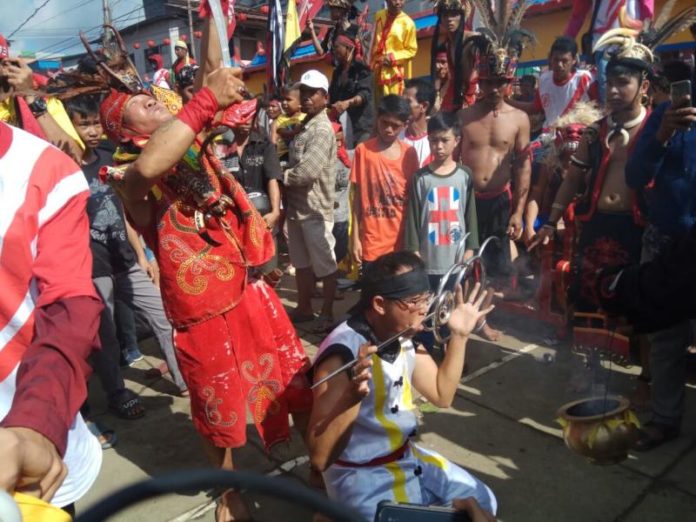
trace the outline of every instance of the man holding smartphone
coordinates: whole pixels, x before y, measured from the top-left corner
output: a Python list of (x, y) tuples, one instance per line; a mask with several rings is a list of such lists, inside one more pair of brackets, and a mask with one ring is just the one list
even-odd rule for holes
[[(626, 183), (633, 188), (643, 187), (652, 182), (653, 186), (646, 194), (649, 212), (648, 223), (643, 238), (642, 262), (650, 261), (687, 234), (696, 223), (696, 110), (693, 106), (694, 95), (691, 81), (686, 78), (672, 78), (671, 101), (664, 103), (653, 112), (646, 124), (626, 168)], [(688, 321), (682, 321), (676, 325), (651, 335), (652, 419), (642, 427), (635, 449), (647, 451), (678, 437), (684, 408), (686, 369), (686, 351), (689, 341), (690, 330)]]

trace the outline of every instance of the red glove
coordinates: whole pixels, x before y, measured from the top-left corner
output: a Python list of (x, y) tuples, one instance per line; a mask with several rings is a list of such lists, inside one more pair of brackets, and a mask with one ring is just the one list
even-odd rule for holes
[(258, 99), (250, 99), (230, 106), (224, 110), (220, 124), (226, 126), (233, 128), (237, 126), (251, 122), (256, 114), (258, 103)]

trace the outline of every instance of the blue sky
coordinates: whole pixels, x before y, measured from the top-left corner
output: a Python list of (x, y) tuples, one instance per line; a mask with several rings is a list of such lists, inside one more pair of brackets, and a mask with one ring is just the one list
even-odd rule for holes
[[(99, 36), (102, 19), (102, 0), (50, 0), (21, 30), (11, 37), (11, 48), (13, 52), (27, 51), (61, 55), (79, 52), (82, 48), (77, 34), (81, 30), (85, 31), (89, 37)], [(3, 13), (0, 19), (0, 33), (7, 37), (38, 7), (46, 0), (3, 0)], [(136, 22), (143, 18), (142, 0), (109, 0), (115, 25), (120, 28)], [(10, 3), (14, 4), (11, 10), (5, 7)]]

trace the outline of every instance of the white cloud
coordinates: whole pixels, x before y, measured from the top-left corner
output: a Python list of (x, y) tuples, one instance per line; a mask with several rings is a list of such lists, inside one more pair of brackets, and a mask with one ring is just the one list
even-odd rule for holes
[[(103, 19), (102, 0), (50, 0), (30, 21), (11, 38), (11, 46), (13, 54), (25, 51), (62, 55), (78, 52), (82, 49), (78, 36), (79, 31), (89, 31), (88, 36), (97, 36), (100, 30), (94, 28), (101, 25)], [(6, 11), (0, 19), (0, 33), (7, 37), (46, 0), (15, 1), (14, 9)], [(115, 25), (121, 27), (134, 23), (143, 17), (142, 0), (109, 0)], [(2, 0), (3, 4), (11, 0)]]

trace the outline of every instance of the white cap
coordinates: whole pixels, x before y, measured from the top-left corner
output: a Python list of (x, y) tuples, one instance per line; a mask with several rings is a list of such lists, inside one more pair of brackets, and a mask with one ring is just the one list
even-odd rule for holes
[(317, 70), (312, 69), (305, 72), (302, 76), (300, 80), (300, 84), (315, 89), (322, 89), (328, 94), (329, 83), (328, 79), (324, 74)]

